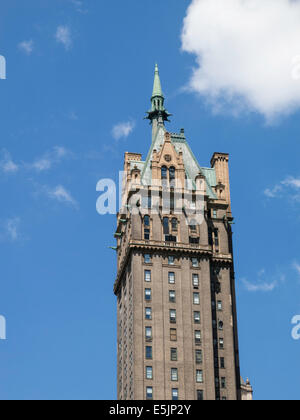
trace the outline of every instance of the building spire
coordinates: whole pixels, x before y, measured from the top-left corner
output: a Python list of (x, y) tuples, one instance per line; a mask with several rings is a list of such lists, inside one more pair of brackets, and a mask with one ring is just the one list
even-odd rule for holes
[(156, 64), (155, 67), (155, 73), (153, 91), (152, 98), (159, 97), (164, 97), (162, 92), (161, 83), (160, 79), (159, 72), (158, 64)]
[(155, 120), (158, 123), (164, 124), (165, 121), (169, 121), (168, 117), (172, 115), (167, 112), (164, 105), (165, 98), (163, 94), (161, 84), (158, 65), (156, 63), (155, 68), (155, 72), (153, 90), (151, 101), (152, 106), (150, 111), (147, 112), (148, 116), (145, 118), (150, 120), (152, 124)]

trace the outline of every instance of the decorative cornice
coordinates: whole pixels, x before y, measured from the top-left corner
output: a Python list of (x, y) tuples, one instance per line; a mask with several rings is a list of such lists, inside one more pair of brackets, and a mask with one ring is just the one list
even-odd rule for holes
[(181, 255), (197, 255), (211, 259), (212, 263), (227, 264), (232, 265), (233, 260), (231, 254), (217, 254), (212, 252), (212, 247), (208, 245), (196, 246), (189, 245), (182, 243), (172, 243), (168, 244), (164, 242), (154, 241), (132, 240), (128, 243), (126, 253), (120, 265), (117, 276), (114, 286), (114, 293), (117, 294), (120, 284), (121, 279), (124, 273), (127, 263), (132, 251), (135, 249), (138, 250), (150, 250), (155, 252), (166, 253), (181, 253)]

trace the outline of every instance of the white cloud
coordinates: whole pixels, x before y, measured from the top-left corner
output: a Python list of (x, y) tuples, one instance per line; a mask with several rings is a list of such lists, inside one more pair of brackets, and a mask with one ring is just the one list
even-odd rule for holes
[(289, 177), (284, 181), (281, 183), (285, 186), (290, 187), (297, 189), (300, 189), (300, 178)]
[(296, 201), (300, 201), (300, 178), (296, 178), (290, 176), (285, 179), (277, 184), (273, 187), (265, 190), (264, 193), (266, 197), (275, 199), (276, 198), (280, 198), (284, 196), (288, 196), (291, 200)]
[(73, 154), (65, 148), (59, 146), (55, 146), (52, 150), (45, 153), (42, 157), (38, 158), (32, 163), (15, 163), (11, 157), (10, 153), (6, 149), (2, 150), (2, 160), (0, 160), (0, 170), (5, 173), (15, 173), (21, 169), (25, 168), (30, 170), (34, 170), (38, 172), (46, 171), (52, 168), (54, 164), (58, 164), (65, 158)]
[(300, 264), (296, 262), (293, 264), (293, 268), (296, 270), (300, 277)]
[(59, 25), (56, 31), (55, 37), (57, 42), (62, 44), (65, 48), (67, 50), (69, 50), (71, 48), (72, 44), (72, 39), (71, 30), (69, 26), (65, 25)]
[(258, 112), (271, 122), (277, 117), (295, 112), (300, 108), (300, 0), (193, 0), (187, 11), (182, 34), (182, 50), (196, 55), (197, 65), (189, 82), (188, 88), (204, 96), (212, 105), (215, 112), (231, 110), (235, 114), (247, 110)]
[(84, 14), (87, 13), (87, 10), (83, 8), (83, 1), (79, 0), (70, 0), (71, 3), (75, 6), (75, 10), (80, 13)]
[(131, 134), (135, 127), (135, 123), (131, 121), (127, 121), (129, 122), (123, 122), (115, 125), (112, 130), (112, 135), (115, 140), (119, 140), (122, 138), (126, 138)]
[(2, 151), (3, 157), (3, 158), (0, 162), (0, 168), (3, 172), (8, 173), (15, 173), (19, 170), (19, 166), (14, 162), (13, 161), (9, 153), (5, 150)]
[(39, 158), (33, 163), (29, 165), (30, 168), (36, 170), (37, 172), (41, 172), (49, 170), (54, 165), (52, 164), (58, 163), (65, 157), (70, 153), (63, 147), (59, 147), (57, 146), (53, 148), (51, 152), (47, 152), (43, 157)]
[(277, 282), (275, 281), (270, 283), (262, 282), (256, 283), (252, 283), (245, 279), (242, 279), (244, 285), (247, 291), (252, 292), (272, 292), (277, 286)]
[(33, 40), (28, 40), (30, 41), (23, 41), (18, 44), (19, 49), (23, 52), (28, 55), (31, 55), (33, 51), (34, 47), (34, 43)]
[(19, 229), (20, 222), (20, 218), (11, 218), (13, 219), (9, 219), (5, 222), (4, 227), (5, 233), (9, 240), (10, 240), (13, 242), (14, 242), (18, 240), (20, 236)]
[(265, 269), (262, 269), (258, 272), (257, 276), (257, 280), (252, 282), (249, 281), (245, 278), (242, 279), (242, 283), (243, 283), (246, 290), (250, 292), (271, 292), (275, 290), (275, 289), (286, 281), (286, 277), (284, 274), (278, 273), (277, 274), (270, 277), (267, 273)]
[(56, 200), (60, 202), (71, 204), (73, 207), (78, 208), (78, 204), (74, 198), (72, 197), (71, 193), (66, 190), (62, 185), (58, 185), (53, 189), (46, 188), (47, 194), (49, 198)]

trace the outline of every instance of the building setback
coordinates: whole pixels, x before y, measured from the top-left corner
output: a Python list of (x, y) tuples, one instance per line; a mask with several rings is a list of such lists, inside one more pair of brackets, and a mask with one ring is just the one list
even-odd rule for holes
[(229, 174), (229, 155), (225, 153), (214, 153), (210, 168), (201, 167), (190, 149), (183, 129), (177, 134), (169, 133), (164, 126), (170, 115), (165, 108), (158, 68), (156, 65), (151, 107), (147, 115), (152, 125), (152, 143), (146, 161), (137, 153), (125, 153), (122, 205), (118, 215), (116, 236), (117, 242), (118, 268), (114, 291), (117, 297), (118, 323), (118, 400), (229, 400), (252, 399), (252, 389), (249, 382), (241, 384), (237, 327), (236, 300), (231, 227), (233, 220), (231, 209)]

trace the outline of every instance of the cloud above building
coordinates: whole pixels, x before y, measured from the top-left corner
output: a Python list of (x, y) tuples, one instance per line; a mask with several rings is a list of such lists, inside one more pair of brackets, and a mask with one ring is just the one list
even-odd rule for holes
[(286, 281), (286, 276), (281, 273), (277, 273), (269, 276), (264, 268), (257, 273), (256, 277), (253, 281), (249, 281), (246, 277), (241, 279), (245, 289), (249, 292), (263, 292), (265, 293), (272, 292)]
[(230, 112), (237, 115), (243, 112), (256, 112), (264, 116), (267, 122), (272, 122), (279, 117), (293, 113), (300, 108), (300, 0), (193, 0), (187, 11), (182, 32), (182, 47), (183, 51), (193, 54), (196, 60), (196, 66), (188, 83), (187, 89), (204, 97), (212, 107), (214, 112)]
[(13, 242), (17, 242), (21, 237), (20, 229), (21, 219), (18, 217), (12, 217), (5, 220), (1, 220), (0, 223), (0, 241), (3, 242), (8, 242), (6, 241)]
[(18, 47), (21, 51), (27, 55), (31, 55), (33, 51), (34, 47), (34, 43), (33, 40), (27, 40), (20, 42), (18, 45)]
[(267, 198), (273, 199), (286, 197), (295, 202), (300, 202), (300, 177), (296, 177), (291, 176), (287, 177), (282, 181), (273, 186), (273, 187), (265, 189), (264, 194)]
[(60, 185), (59, 185), (54, 188), (52, 188), (44, 187), (44, 191), (46, 192), (48, 197), (53, 200), (55, 200), (59, 202), (69, 204), (75, 208), (78, 208), (78, 204), (71, 194), (64, 186)]
[(10, 153), (5, 149), (3, 150), (2, 151), (2, 158), (0, 161), (0, 170), (5, 173), (8, 174), (10, 174), (18, 172), (19, 168), (19, 165), (14, 162), (11, 157)]
[(123, 138), (125, 138), (126, 139), (133, 131), (135, 127), (135, 122), (131, 121), (126, 121), (128, 122), (122, 122), (115, 125), (112, 130), (112, 135), (115, 140), (119, 140)]
[(70, 27), (66, 25), (60, 25), (59, 27), (58, 25), (55, 35), (56, 42), (63, 45), (66, 50), (69, 50), (72, 46), (72, 36)]

